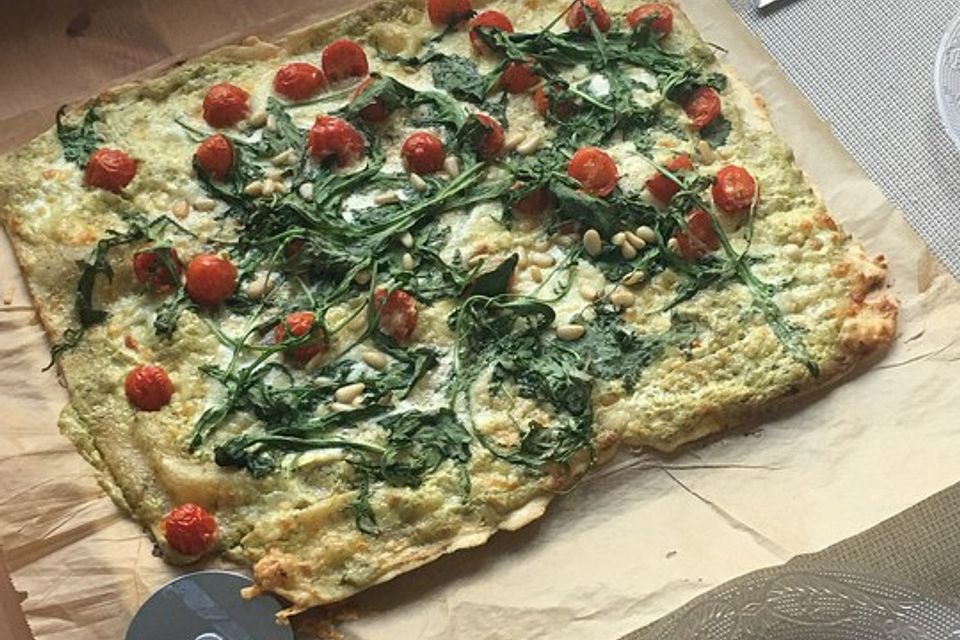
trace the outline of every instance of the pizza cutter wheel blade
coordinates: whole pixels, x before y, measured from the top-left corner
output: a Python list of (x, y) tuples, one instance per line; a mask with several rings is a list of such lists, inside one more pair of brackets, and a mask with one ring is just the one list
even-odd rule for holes
[(291, 626), (277, 624), (275, 616), (283, 608), (279, 601), (267, 594), (248, 600), (239, 595), (241, 590), (253, 583), (249, 578), (237, 573), (210, 570), (198, 572), (179, 577), (160, 588), (147, 599), (134, 616), (125, 636), (125, 640), (294, 640)]

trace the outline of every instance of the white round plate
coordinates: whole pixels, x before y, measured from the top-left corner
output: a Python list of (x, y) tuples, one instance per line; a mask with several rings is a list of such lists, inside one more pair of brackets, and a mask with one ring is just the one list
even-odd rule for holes
[(960, 13), (952, 20), (941, 43), (938, 53), (935, 68), (935, 90), (939, 111), (946, 130), (956, 145), (960, 148)]

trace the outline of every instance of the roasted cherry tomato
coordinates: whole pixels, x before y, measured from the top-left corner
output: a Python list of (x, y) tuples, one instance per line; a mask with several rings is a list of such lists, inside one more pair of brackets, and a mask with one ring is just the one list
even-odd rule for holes
[(401, 151), (402, 158), (409, 171), (422, 175), (430, 174), (439, 171), (442, 167), (446, 154), (441, 139), (430, 132), (417, 132), (410, 135), (403, 144)]
[(133, 256), (133, 266), (135, 275), (139, 282), (149, 285), (156, 293), (167, 293), (172, 290), (179, 280), (183, 268), (175, 249), (170, 248), (166, 261), (156, 250), (150, 250), (138, 252)]
[(217, 523), (215, 518), (201, 506), (191, 503), (185, 503), (172, 510), (166, 517), (164, 521), (164, 533), (170, 547), (181, 554), (192, 556), (201, 555), (210, 549), (216, 541), (217, 533)]
[(321, 62), (323, 73), (328, 81), (333, 82), (352, 77), (362, 78), (369, 74), (369, 66), (366, 54), (360, 45), (348, 39), (339, 39), (328, 45), (323, 50), (321, 56)]
[(597, 147), (585, 147), (578, 150), (571, 158), (568, 169), (569, 175), (580, 182), (584, 191), (598, 197), (605, 197), (613, 193), (617, 185), (619, 177), (616, 163), (607, 153)]
[(149, 364), (136, 367), (127, 374), (124, 386), (126, 396), (129, 402), (139, 410), (151, 412), (159, 410), (169, 404), (174, 390), (172, 383), (164, 369), (158, 365)]
[[(292, 312), (287, 316), (284, 322), (276, 326), (274, 333), (274, 339), (277, 344), (282, 343), (286, 338), (288, 326), (291, 336), (301, 337), (311, 332), (316, 324), (316, 317), (314, 313), (307, 311)], [(317, 329), (312, 339), (307, 343), (285, 350), (285, 355), (301, 366), (305, 365), (316, 356), (326, 351), (326, 345), (322, 329)]]
[(366, 150), (366, 143), (362, 134), (345, 120), (337, 117), (326, 115), (320, 115), (316, 120), (309, 133), (309, 146), (312, 156), (320, 161), (330, 157), (335, 157), (339, 166), (344, 167), (362, 158)]
[(473, 18), (470, 22), (470, 28), (469, 37), (472, 45), (477, 52), (483, 55), (491, 52), (490, 48), (483, 40), (476, 30), (477, 27), (490, 27), (504, 32), (511, 33), (515, 30), (510, 18), (500, 11), (493, 10), (489, 10), (480, 13)]
[(579, 30), (584, 33), (590, 33), (590, 27), (587, 15), (587, 9), (592, 14), (593, 20), (598, 30), (602, 32), (606, 32), (612, 27), (612, 21), (600, 0), (582, 0), (574, 5), (566, 14), (566, 23), (571, 30)]
[(700, 87), (695, 90), (690, 98), (684, 105), (684, 110), (690, 119), (695, 129), (702, 129), (714, 121), (721, 114), (722, 104), (720, 96), (713, 88), (707, 87)]
[(712, 188), (712, 194), (714, 202), (721, 211), (727, 213), (740, 213), (750, 209), (755, 199), (759, 200), (758, 188), (755, 179), (742, 167), (731, 165), (723, 168), (717, 173), (715, 182)]
[(90, 156), (85, 169), (85, 181), (87, 185), (118, 193), (132, 181), (137, 171), (137, 162), (124, 152), (119, 150), (107, 148), (100, 148)]
[[(378, 98), (359, 110), (358, 115), (367, 122), (380, 122), (386, 120), (389, 116), (389, 110), (383, 101)], [(369, 77), (360, 83), (352, 95), (352, 100), (356, 100), (372, 83), (374, 79)]]
[(200, 254), (192, 259), (187, 267), (186, 278), (186, 290), (191, 299), (203, 306), (212, 307), (219, 305), (232, 295), (237, 286), (238, 270), (231, 261), (216, 254)]
[(504, 69), (499, 79), (499, 83), (502, 88), (509, 93), (516, 94), (526, 91), (534, 86), (540, 81), (540, 77), (533, 72), (531, 63), (510, 62)]
[(273, 84), (275, 92), (291, 100), (297, 101), (309, 98), (316, 94), (325, 85), (326, 81), (322, 71), (314, 65), (303, 62), (292, 62), (282, 66), (275, 75)]
[(458, 23), (469, 16), (472, 11), (470, 0), (427, 0), (427, 7), (428, 16), (432, 24), (439, 26), (447, 26)]
[[(680, 190), (680, 186), (665, 174), (659, 172), (646, 181), (646, 187), (653, 197), (664, 203), (669, 203), (672, 199)], [(668, 162), (665, 168), (671, 173), (675, 175), (682, 171), (690, 171), (694, 169), (694, 165), (688, 155), (682, 155), (674, 158)]]
[(694, 209), (687, 215), (687, 229), (679, 232), (674, 236), (677, 241), (679, 249), (681, 255), (689, 260), (696, 260), (719, 248), (720, 244), (718, 236), (712, 222), (710, 214), (702, 209)]
[(533, 99), (538, 112), (545, 117), (550, 113), (558, 119), (563, 120), (570, 117), (576, 110), (576, 104), (572, 102), (564, 100), (555, 100), (549, 93), (562, 90), (558, 85), (554, 85), (549, 91), (546, 85), (537, 88), (533, 95)]
[(379, 327), (382, 332), (400, 342), (408, 340), (416, 328), (418, 317), (418, 312), (416, 300), (412, 295), (403, 290), (394, 290), (388, 294), (386, 289), (380, 288), (375, 292), (374, 301), (375, 308), (380, 315), (379, 320)]
[(650, 29), (664, 37), (672, 32), (674, 18), (672, 9), (668, 6), (657, 3), (649, 3), (640, 6), (631, 11), (627, 16), (627, 21), (630, 27), (635, 29), (639, 26), (649, 23)]
[(234, 126), (248, 116), (250, 111), (248, 92), (238, 86), (228, 83), (221, 83), (213, 86), (207, 91), (203, 103), (203, 118), (211, 127), (218, 128)]
[(204, 140), (198, 147), (196, 153), (196, 158), (199, 165), (216, 180), (222, 181), (226, 178), (233, 166), (235, 157), (233, 146), (229, 140), (221, 134), (216, 134)]
[(486, 129), (486, 132), (480, 140), (479, 153), (483, 158), (492, 158), (499, 154), (503, 149), (505, 142), (505, 134), (501, 124), (491, 117), (485, 114), (477, 113), (474, 117), (480, 121)]

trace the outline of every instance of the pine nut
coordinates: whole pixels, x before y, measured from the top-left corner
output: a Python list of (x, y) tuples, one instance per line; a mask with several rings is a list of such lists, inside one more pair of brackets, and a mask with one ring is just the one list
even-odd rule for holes
[(588, 285), (582, 285), (579, 289), (579, 293), (584, 300), (591, 302), (595, 301), (599, 295), (596, 289)]
[(249, 125), (255, 128), (259, 128), (264, 126), (268, 121), (268, 115), (265, 111), (261, 110), (252, 114), (248, 119)]
[(526, 269), (529, 266), (530, 262), (528, 253), (524, 247), (519, 246), (514, 250), (518, 257), (517, 268), (520, 270)]
[(529, 257), (530, 262), (535, 265), (542, 268), (548, 268), (554, 266), (556, 261), (552, 255), (538, 252), (534, 252)]
[(636, 230), (636, 235), (647, 243), (651, 243), (655, 242), (657, 237), (655, 231), (650, 227), (645, 225), (641, 225)]
[(556, 332), (558, 338), (563, 341), (573, 341), (578, 340), (585, 335), (586, 329), (583, 325), (575, 324), (565, 324), (557, 327)]
[(610, 300), (613, 305), (622, 308), (632, 307), (635, 303), (635, 296), (631, 292), (623, 290), (618, 290), (610, 295)]
[(715, 154), (709, 143), (704, 140), (700, 140), (697, 146), (697, 148), (701, 161), (705, 164), (712, 164), (715, 159)]
[(452, 178), (457, 177), (460, 173), (460, 168), (458, 160), (455, 156), (447, 156), (443, 162), (443, 166), (446, 173)]
[(379, 206), (395, 203), (400, 200), (399, 194), (393, 191), (388, 191), (386, 192), (381, 192), (374, 196), (373, 203)]
[(273, 279), (266, 274), (262, 274), (249, 283), (246, 288), (247, 295), (253, 299), (258, 300), (271, 291), (275, 283)]
[(626, 241), (636, 249), (641, 250), (647, 245), (646, 241), (641, 238), (636, 234), (628, 230), (625, 234)]
[(271, 114), (269, 114), (266, 119), (266, 128), (271, 131), (275, 131), (277, 129), (277, 125), (276, 118)]
[(569, 248), (576, 244), (576, 241), (573, 236), (564, 234), (560, 234), (562, 235), (557, 235), (552, 238), (553, 242), (558, 246), (566, 248)]
[(535, 265), (531, 265), (528, 270), (530, 276), (532, 281), (539, 284), (543, 281), (543, 274), (540, 268)]
[(267, 179), (263, 181), (262, 194), (264, 196), (270, 196), (274, 193), (275, 189), (275, 181)]
[(527, 156), (537, 151), (540, 147), (543, 141), (542, 135), (535, 134), (525, 138), (516, 148), (516, 151), (521, 155)]
[(405, 271), (413, 271), (415, 266), (415, 262), (413, 256), (409, 253), (405, 253), (402, 257), (402, 265)]
[(289, 188), (286, 183), (281, 180), (273, 181), (274, 191), (281, 194), (285, 194), (289, 193)]
[(402, 246), (408, 249), (412, 248), (414, 245), (414, 238), (410, 232), (405, 232), (400, 238), (400, 242)]
[(422, 193), (428, 190), (429, 186), (427, 182), (419, 175), (415, 173), (411, 173), (409, 176), (409, 180), (412, 187), (417, 191)]
[(254, 196), (258, 196), (263, 193), (264, 183), (259, 180), (255, 180), (246, 185), (243, 190), (244, 194)]
[(270, 162), (276, 166), (286, 166), (294, 164), (296, 162), (297, 158), (296, 152), (292, 149), (288, 149), (272, 157)]
[(626, 235), (622, 232), (618, 232), (612, 236), (611, 241), (613, 245), (618, 247), (622, 245), (626, 240)]
[(792, 261), (798, 261), (802, 256), (802, 251), (800, 247), (795, 244), (789, 243), (782, 246), (781, 251), (785, 257)]
[(523, 142), (526, 136), (524, 133), (518, 133), (509, 134), (504, 143), (504, 149), (507, 151), (511, 151), (517, 148), (518, 145)]
[(634, 246), (628, 243), (624, 243), (620, 248), (622, 257), (627, 260), (632, 260), (637, 257), (637, 251)]
[(300, 195), (304, 200), (308, 201), (312, 201), (314, 196), (314, 187), (313, 183), (306, 182), (300, 185), (298, 190)]
[(642, 282), (646, 278), (646, 274), (643, 270), (638, 270), (630, 273), (625, 276), (622, 281), (623, 284), (629, 286), (634, 286)]
[(536, 251), (545, 252), (550, 250), (551, 246), (550, 242), (546, 240), (539, 240), (533, 244), (533, 249)]
[(596, 229), (589, 229), (584, 233), (583, 242), (584, 247), (588, 254), (595, 257), (599, 255), (602, 251), (602, 242), (599, 233)]
[(341, 387), (334, 392), (334, 397), (337, 402), (348, 404), (352, 403), (365, 391), (365, 384), (358, 382)]
[(384, 369), (387, 366), (388, 362), (387, 356), (383, 353), (379, 351), (370, 350), (362, 353), (361, 358), (363, 362), (372, 368), (380, 370)]
[(356, 408), (351, 405), (338, 402), (334, 402), (329, 405), (331, 410), (338, 413), (352, 411)]
[(175, 217), (182, 219), (186, 218), (189, 213), (189, 204), (184, 200), (179, 200), (172, 206), (172, 211)]
[(211, 211), (216, 207), (216, 202), (209, 198), (202, 197), (194, 200), (193, 207), (198, 211), (206, 212)]
[(666, 245), (668, 250), (674, 253), (678, 253), (680, 249), (679, 243), (676, 238), (670, 238)]
[(361, 286), (369, 283), (372, 277), (369, 271), (363, 270), (354, 275), (354, 281)]

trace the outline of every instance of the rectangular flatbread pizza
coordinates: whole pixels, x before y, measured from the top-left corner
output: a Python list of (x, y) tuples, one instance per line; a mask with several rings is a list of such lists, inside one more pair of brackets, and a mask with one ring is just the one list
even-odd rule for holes
[(894, 339), (898, 305), (885, 291), (886, 266), (843, 231), (771, 128), (762, 101), (730, 74), (676, 6), (607, 0), (493, 2), (388, 0), (290, 35), (277, 45), (250, 39), (172, 69), (162, 77), (117, 88), (59, 113), (54, 128), (0, 160), (0, 209), (70, 396), (59, 426), (96, 470), (108, 495), (148, 530), (169, 563), (188, 563), (215, 553), (253, 568), (254, 592), (275, 592), (291, 603), (284, 616), (342, 599), (457, 549), (479, 545), (500, 529), (516, 529), (542, 515), (550, 501), (623, 446), (667, 452), (725, 428), (752, 423), (780, 403), (832, 383)]

